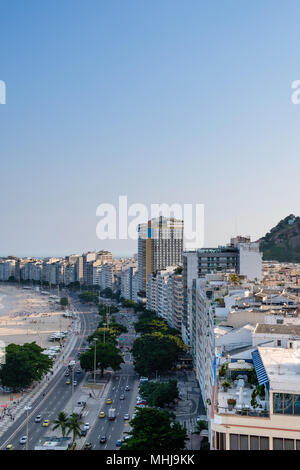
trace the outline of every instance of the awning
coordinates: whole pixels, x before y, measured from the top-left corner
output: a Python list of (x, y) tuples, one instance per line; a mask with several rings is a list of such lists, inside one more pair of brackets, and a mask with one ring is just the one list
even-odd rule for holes
[(255, 369), (256, 372), (259, 385), (261, 385), (265, 384), (269, 382), (269, 379), (258, 350), (256, 350), (251, 353)]

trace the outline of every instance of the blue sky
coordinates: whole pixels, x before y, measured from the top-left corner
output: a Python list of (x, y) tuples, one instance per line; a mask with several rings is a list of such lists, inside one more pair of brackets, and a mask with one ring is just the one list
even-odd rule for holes
[(205, 0), (2, 0), (0, 7), (0, 77), (7, 85), (7, 104), (0, 106), (1, 208), (0, 255), (61, 255), (93, 249), (109, 248), (117, 255), (134, 253), (137, 249), (134, 241), (99, 241), (96, 236), (96, 207), (103, 202), (116, 204), (120, 195), (127, 195), (129, 203), (203, 203), (205, 207), (205, 246), (224, 244), (237, 232), (258, 238), (289, 213), (299, 215), (300, 131), (300, 107), (291, 103), (291, 82), (300, 78), (300, 33), (299, 24), (300, 2), (292, 0)]

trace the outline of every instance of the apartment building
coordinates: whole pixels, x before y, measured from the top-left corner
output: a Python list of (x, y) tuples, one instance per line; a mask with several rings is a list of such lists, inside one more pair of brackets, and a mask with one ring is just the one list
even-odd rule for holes
[(181, 331), (181, 320), (183, 308), (183, 284), (182, 275), (178, 273), (178, 266), (170, 266), (165, 269), (158, 271), (154, 274), (149, 274), (146, 289), (146, 305), (147, 309), (155, 311), (159, 317), (163, 318), (170, 326)]
[(134, 294), (135, 296), (134, 287), (134, 277), (137, 272), (137, 263), (135, 263), (131, 262), (130, 264), (126, 264), (122, 267), (120, 275), (121, 297), (122, 297), (127, 300), (133, 300), (134, 302)]
[(139, 290), (145, 292), (149, 274), (165, 269), (169, 266), (179, 265), (182, 261), (183, 241), (183, 233), (184, 225), (183, 221), (172, 218), (158, 217), (138, 226), (138, 261), (139, 283)]
[[(234, 361), (217, 358), (215, 362), (215, 381), (213, 389), (211, 412), (210, 416), (212, 437), (212, 448), (218, 450), (300, 450), (300, 362), (299, 345), (292, 346), (288, 348), (275, 347), (258, 347), (251, 354), (252, 359), (247, 361), (235, 359)], [(263, 392), (259, 395), (253, 396), (254, 388), (249, 378), (255, 374), (259, 385), (263, 387)], [(232, 382), (229, 387), (222, 385), (228, 381)]]

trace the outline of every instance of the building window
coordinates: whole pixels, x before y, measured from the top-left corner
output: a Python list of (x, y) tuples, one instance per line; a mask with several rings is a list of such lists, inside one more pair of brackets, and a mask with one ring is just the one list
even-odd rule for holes
[(218, 450), (226, 450), (226, 435), (227, 434), (223, 433), (216, 432), (215, 435), (215, 448)]
[(257, 436), (250, 436), (250, 450), (259, 450), (259, 437)]
[(283, 441), (285, 441), (281, 438), (273, 438), (273, 450), (282, 450), (284, 449), (283, 445)]
[(279, 346), (280, 348), (281, 344), (281, 340), (277, 340), (277, 346)]
[(239, 442), (238, 437), (240, 437), (236, 434), (230, 434), (230, 450), (239, 450)]
[(273, 396), (273, 404), (274, 414), (299, 415), (300, 413), (300, 395), (287, 394), (279, 393), (274, 393)]
[(269, 450), (269, 437), (259, 436), (230, 434), (230, 450)]

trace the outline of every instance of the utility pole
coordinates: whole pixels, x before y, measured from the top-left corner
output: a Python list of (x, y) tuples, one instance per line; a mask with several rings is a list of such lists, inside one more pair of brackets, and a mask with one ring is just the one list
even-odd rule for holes
[(75, 365), (73, 365), (72, 368), (72, 415), (74, 411), (74, 377), (75, 369)]
[(96, 382), (96, 346), (97, 340), (98, 339), (94, 338), (94, 385)]

